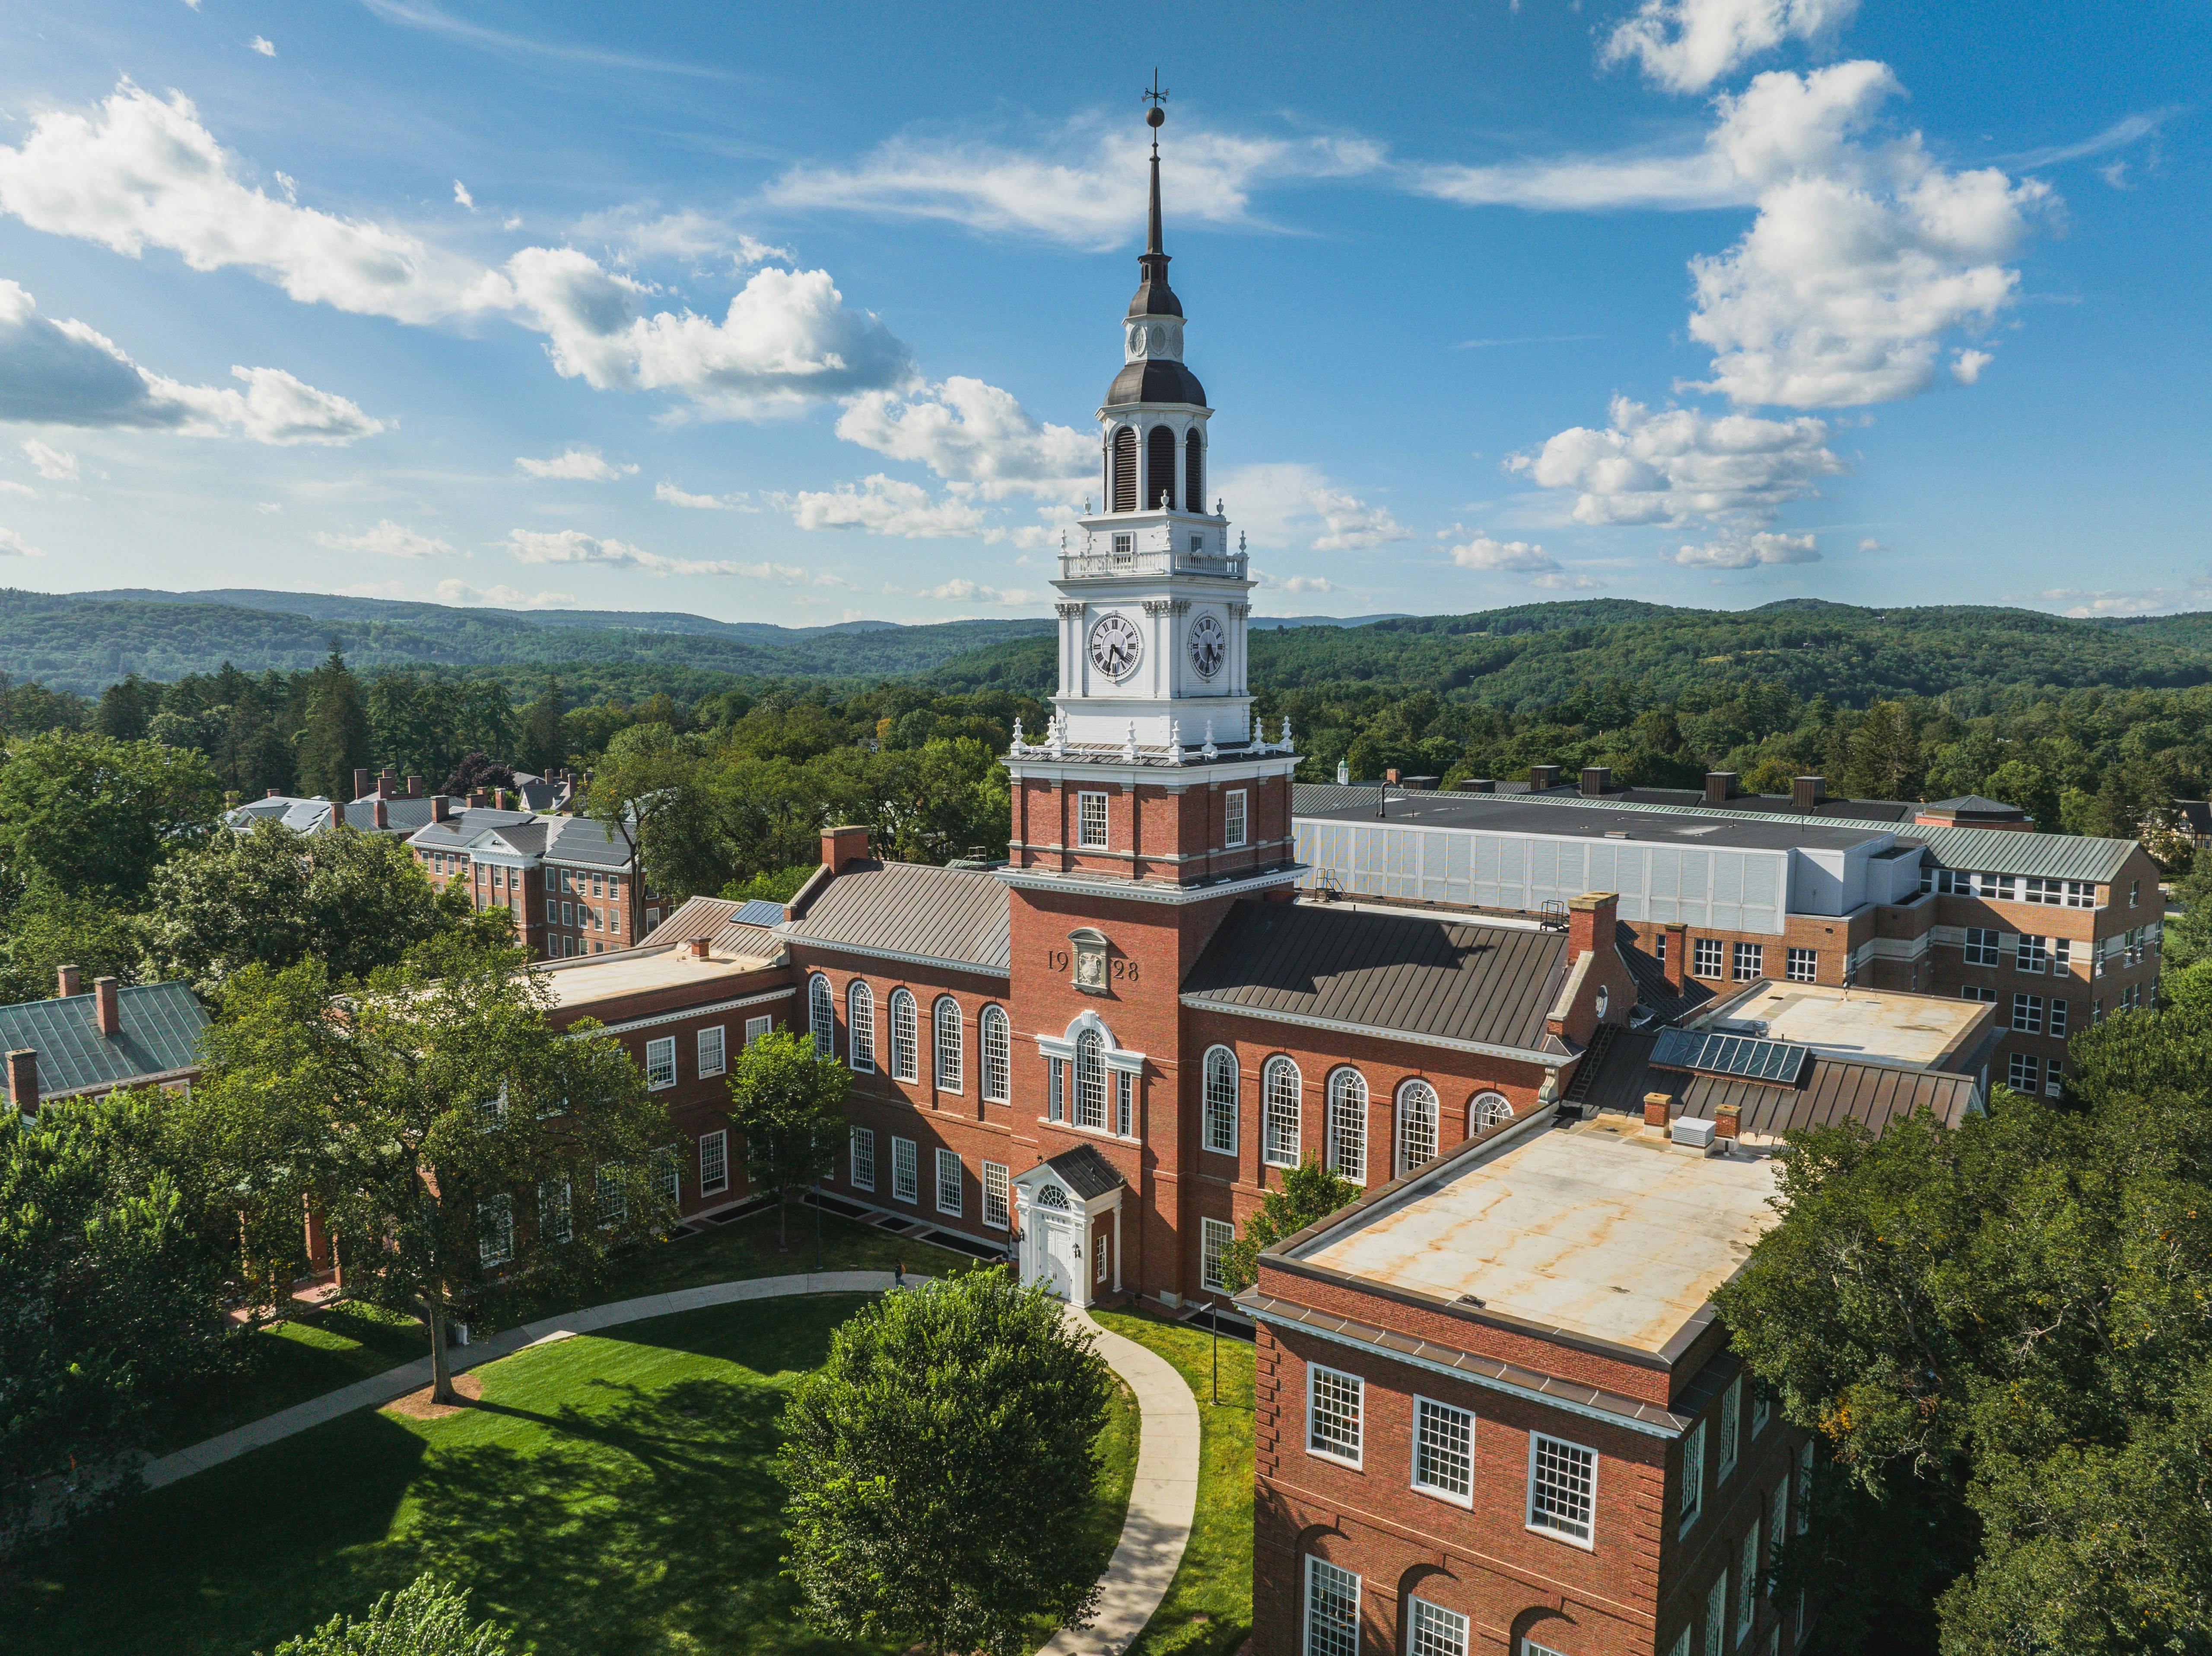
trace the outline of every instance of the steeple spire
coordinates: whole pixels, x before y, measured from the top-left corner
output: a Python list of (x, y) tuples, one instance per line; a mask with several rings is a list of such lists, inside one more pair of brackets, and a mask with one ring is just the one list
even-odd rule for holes
[(1158, 131), (1165, 118), (1164, 105), (1169, 93), (1159, 86), (1157, 69), (1152, 87), (1142, 94), (1149, 106), (1145, 118), (1153, 131), (1150, 164), (1150, 188), (1146, 247), (1140, 258), (1140, 284), (1127, 313), (1131, 318), (1163, 315), (1181, 317), (1184, 314), (1169, 284), (1167, 269), (1170, 260), (1164, 249), (1159, 166)]

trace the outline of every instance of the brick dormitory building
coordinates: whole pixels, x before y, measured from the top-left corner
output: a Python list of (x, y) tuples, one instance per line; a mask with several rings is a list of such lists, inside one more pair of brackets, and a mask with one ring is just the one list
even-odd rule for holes
[[(2159, 911), (2155, 869), (2134, 843), (2049, 837), (1995, 801), (1921, 805), (1827, 800), (1811, 778), (1786, 800), (1620, 789), (1602, 773), (1447, 794), (1294, 785), (1296, 737), (1255, 720), (1245, 653), (1253, 576), (1206, 485), (1212, 408), (1183, 355), (1185, 316), (1166, 275), (1155, 153), (1148, 241), (1099, 422), (1100, 497), (1057, 561), (1058, 679), (1048, 728), (1013, 733), (1010, 853), (1002, 865), (920, 866), (879, 858), (862, 828), (827, 830), (818, 872), (785, 905), (692, 898), (653, 929), (631, 876), (568, 852), (569, 823), (488, 807), (413, 831), (436, 872), (532, 915), (561, 868), (560, 957), (543, 966), (563, 1022), (591, 1015), (627, 1046), (674, 1121), (666, 1170), (689, 1216), (746, 1199), (725, 1079), (737, 1050), (781, 1023), (851, 1069), (847, 1143), (824, 1190), (846, 1209), (960, 1234), (1080, 1305), (1119, 1300), (1251, 1317), (1259, 1348), (1255, 1650), (1267, 1656), (1705, 1656), (1794, 1650), (1813, 1606), (1770, 1604), (1755, 1585), (1770, 1543), (1803, 1521), (1803, 1446), (1745, 1380), (1707, 1301), (1770, 1222), (1778, 1136), (1797, 1125), (1978, 1109), (1994, 1082), (2047, 1088), (2063, 1075), (2065, 1035), (2154, 992)], [(1286, 1168), (1319, 1157), (1364, 1192), (1352, 1208), (1270, 1251), (1240, 1308), (1222, 1292), (1221, 1251)], [(572, 955), (568, 903), (625, 907)]]

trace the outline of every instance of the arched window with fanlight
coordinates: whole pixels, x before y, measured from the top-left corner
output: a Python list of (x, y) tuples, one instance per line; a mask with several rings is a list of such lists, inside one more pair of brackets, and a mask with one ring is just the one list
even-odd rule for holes
[(1433, 1160), (1437, 1151), (1438, 1098), (1432, 1086), (1419, 1079), (1407, 1081), (1399, 1090), (1396, 1111), (1396, 1176), (1403, 1177)]
[(1075, 1119), (1077, 1125), (1103, 1131), (1107, 1124), (1107, 1090), (1103, 1038), (1096, 1029), (1086, 1029), (1078, 1037), (1075, 1046)]
[(1287, 1168), (1298, 1165), (1301, 1147), (1302, 1104), (1302, 1078), (1295, 1063), (1285, 1056), (1272, 1058), (1263, 1070), (1262, 1084), (1263, 1120), (1262, 1147), (1265, 1163)]
[(826, 1059), (835, 1056), (835, 1016), (834, 993), (827, 978), (817, 974), (810, 980), (808, 994), (810, 1030), (816, 1056)]
[(1206, 489), (1204, 444), (1200, 430), (1194, 428), (1188, 433), (1184, 440), (1185, 461), (1184, 498), (1186, 508), (1194, 513), (1204, 512)]
[(1111, 510), (1118, 513), (1138, 510), (1139, 494), (1137, 433), (1127, 425), (1115, 428), (1111, 439), (1110, 484)]
[(1176, 502), (1176, 439), (1173, 428), (1163, 425), (1153, 428), (1146, 436), (1146, 499), (1144, 509), (1174, 508)]
[(915, 997), (903, 987), (894, 991), (890, 1000), (891, 1071), (893, 1078), (905, 1083), (918, 1080), (918, 1021)]
[(933, 1060), (936, 1085), (941, 1089), (958, 1091), (963, 1087), (964, 1072), (963, 1030), (959, 1005), (951, 996), (945, 996), (935, 1003), (933, 1016)]
[(849, 1066), (856, 1071), (873, 1072), (875, 1046), (873, 995), (866, 982), (854, 979), (848, 992), (848, 1052)]
[(1333, 1072), (1328, 1083), (1326, 1149), (1329, 1168), (1352, 1182), (1362, 1185), (1366, 1182), (1368, 1087), (1361, 1072), (1346, 1065)]
[(1477, 1094), (1469, 1103), (1468, 1135), (1473, 1136), (1514, 1118), (1515, 1113), (1510, 1103), (1503, 1095), (1492, 1090), (1486, 1090)]
[(1203, 1073), (1203, 1143), (1207, 1151), (1232, 1156), (1237, 1155), (1239, 1075), (1236, 1057), (1227, 1047), (1216, 1046), (1206, 1053)]
[(981, 1095), (987, 1101), (1005, 1103), (1010, 1101), (1011, 1041), (1008, 1018), (1001, 1006), (987, 1006), (978, 1021), (981, 1051)]

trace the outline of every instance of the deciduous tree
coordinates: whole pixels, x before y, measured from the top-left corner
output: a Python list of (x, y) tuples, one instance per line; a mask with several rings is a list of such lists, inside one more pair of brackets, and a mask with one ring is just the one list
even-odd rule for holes
[(1362, 1187), (1325, 1167), (1316, 1159), (1310, 1158), (1285, 1171), (1281, 1187), (1264, 1192), (1261, 1205), (1247, 1220), (1242, 1233), (1224, 1251), (1220, 1273), (1224, 1288), (1231, 1293), (1239, 1293), (1256, 1281), (1258, 1254), (1275, 1242), (1328, 1216), (1358, 1198)]
[(364, 1618), (337, 1616), (319, 1629), (278, 1645), (270, 1656), (504, 1656), (514, 1648), (509, 1630), (489, 1620), (470, 1624), (465, 1590), (425, 1574), (396, 1593), (386, 1593), (376, 1600)]
[(780, 1220), (779, 1248), (787, 1250), (789, 1198), (833, 1171), (836, 1151), (846, 1131), (844, 1107), (850, 1077), (841, 1059), (816, 1054), (811, 1039), (787, 1028), (773, 1030), (747, 1045), (732, 1063), (728, 1080), (732, 1124), (743, 1137), (748, 1174), (756, 1190), (776, 1193)]
[(43, 877), (70, 896), (130, 901), (138, 897), (163, 859), (197, 842), (211, 830), (222, 804), (220, 790), (203, 756), (189, 749), (56, 731), (13, 742), (0, 768), (0, 862), (20, 884)]

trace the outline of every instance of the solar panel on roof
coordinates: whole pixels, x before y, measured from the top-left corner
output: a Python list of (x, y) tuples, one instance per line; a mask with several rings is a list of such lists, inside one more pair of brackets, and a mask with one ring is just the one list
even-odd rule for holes
[(772, 927), (782, 924), (786, 917), (783, 905), (765, 900), (750, 900), (741, 904), (730, 918), (732, 923), (763, 927)]
[(1799, 1083), (1811, 1051), (1803, 1046), (1767, 1040), (1755, 1037), (1672, 1028), (1662, 1031), (1649, 1061), (1655, 1065), (1790, 1085)]

